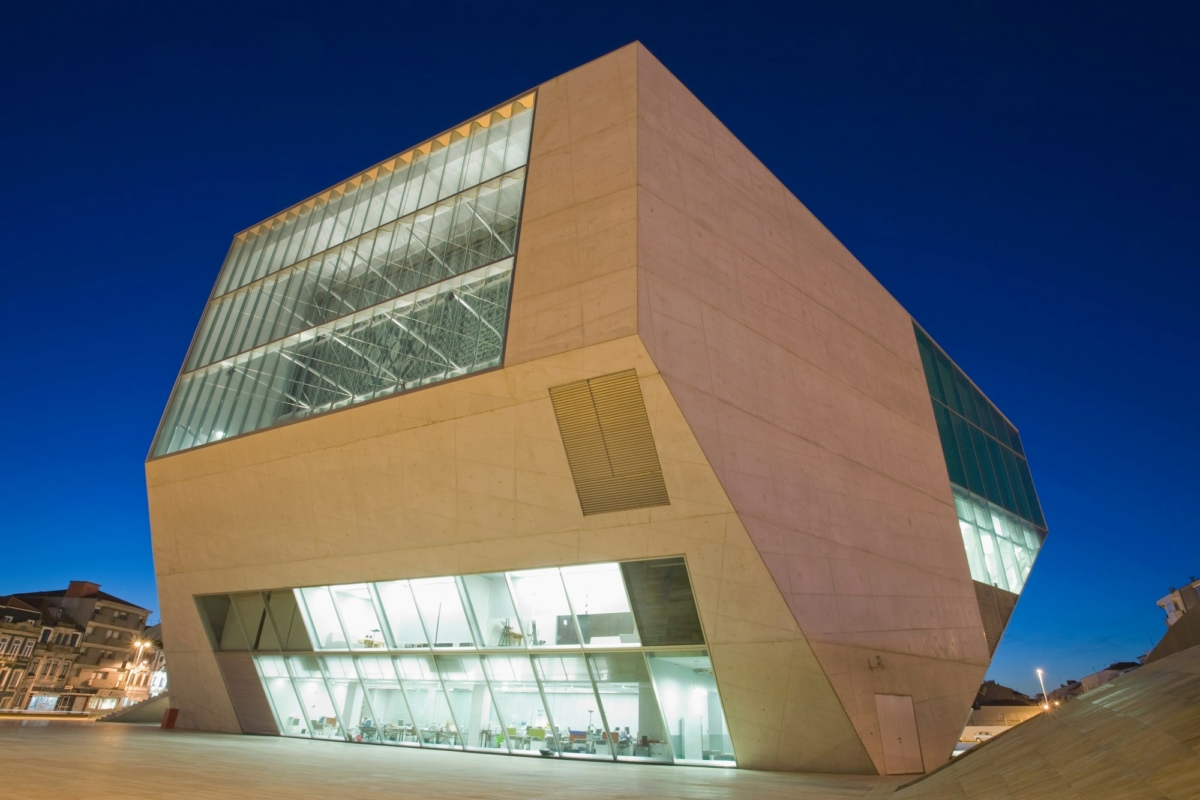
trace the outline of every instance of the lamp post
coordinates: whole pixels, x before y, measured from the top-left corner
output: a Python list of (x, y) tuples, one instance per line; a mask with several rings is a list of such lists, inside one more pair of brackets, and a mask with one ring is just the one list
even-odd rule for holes
[(129, 697), (130, 685), (135, 673), (139, 672), (142, 664), (142, 659), (144, 650), (149, 643), (147, 640), (142, 639), (134, 642), (137, 647), (137, 655), (127, 674), (124, 691), (127, 699)]
[(1049, 710), (1050, 707), (1044, 683), (1043, 676), (1044, 674), (1042, 668), (1037, 668), (1036, 670), (1042, 690), (1043, 702), (1042, 706), (1043, 710)]

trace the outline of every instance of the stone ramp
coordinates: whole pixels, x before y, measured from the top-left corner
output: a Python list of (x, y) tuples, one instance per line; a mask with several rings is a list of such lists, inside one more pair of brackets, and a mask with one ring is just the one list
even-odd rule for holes
[(98, 718), (97, 722), (144, 723), (160, 723), (164, 714), (170, 706), (169, 692), (165, 692), (157, 696), (144, 700), (139, 703)]
[(1194, 647), (1148, 665), (1100, 687), (1051, 712), (1039, 716), (968, 752), (939, 770), (896, 791), (894, 800), (1036, 800), (1040, 798), (1102, 800), (1137, 800), (1141, 798), (1200, 799), (1200, 647)]

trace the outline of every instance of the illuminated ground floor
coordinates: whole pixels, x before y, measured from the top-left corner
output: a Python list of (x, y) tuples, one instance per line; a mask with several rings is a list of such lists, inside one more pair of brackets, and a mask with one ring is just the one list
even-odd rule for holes
[(546, 758), (736, 767), (735, 753), (683, 558), (667, 558), (428, 578), (197, 596), (196, 601), (244, 732), (389, 746), (467, 751)]

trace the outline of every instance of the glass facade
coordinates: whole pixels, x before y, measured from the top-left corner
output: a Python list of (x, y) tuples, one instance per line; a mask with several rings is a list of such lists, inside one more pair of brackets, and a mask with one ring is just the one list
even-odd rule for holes
[[(196, 597), (197, 605), (215, 650), (250, 650), (281, 734), (307, 738), (563, 758), (735, 766), (735, 762), (709, 655), (689, 628), (663, 647), (642, 647), (621, 564), (611, 563), (486, 574)], [(630, 563), (662, 566), (675, 582), (663, 588), (672, 601), (656, 605), (677, 615), (682, 604), (677, 568), (687, 571), (682, 558)], [(290, 631), (292, 608), (306, 630), (304, 638)], [(278, 601), (283, 595), (292, 597), (290, 610)], [(672, 639), (661, 624), (658, 638)], [(636, 619), (656, 613), (643, 608)], [(685, 587), (695, 615), (690, 584)]]
[(1045, 522), (1018, 431), (914, 321), (914, 329), (930, 394), (973, 580), (1020, 594), (1047, 532)]
[(503, 348), (533, 115), (532, 94), (378, 166), (235, 237), (193, 341), (151, 454), (159, 456), (499, 365)]

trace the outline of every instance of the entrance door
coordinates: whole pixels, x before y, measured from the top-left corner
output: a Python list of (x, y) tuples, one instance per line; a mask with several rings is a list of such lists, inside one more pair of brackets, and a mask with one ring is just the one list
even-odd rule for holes
[(875, 698), (883, 748), (886, 773), (890, 775), (922, 773), (924, 769), (916, 723), (912, 697), (907, 695), (876, 694)]

